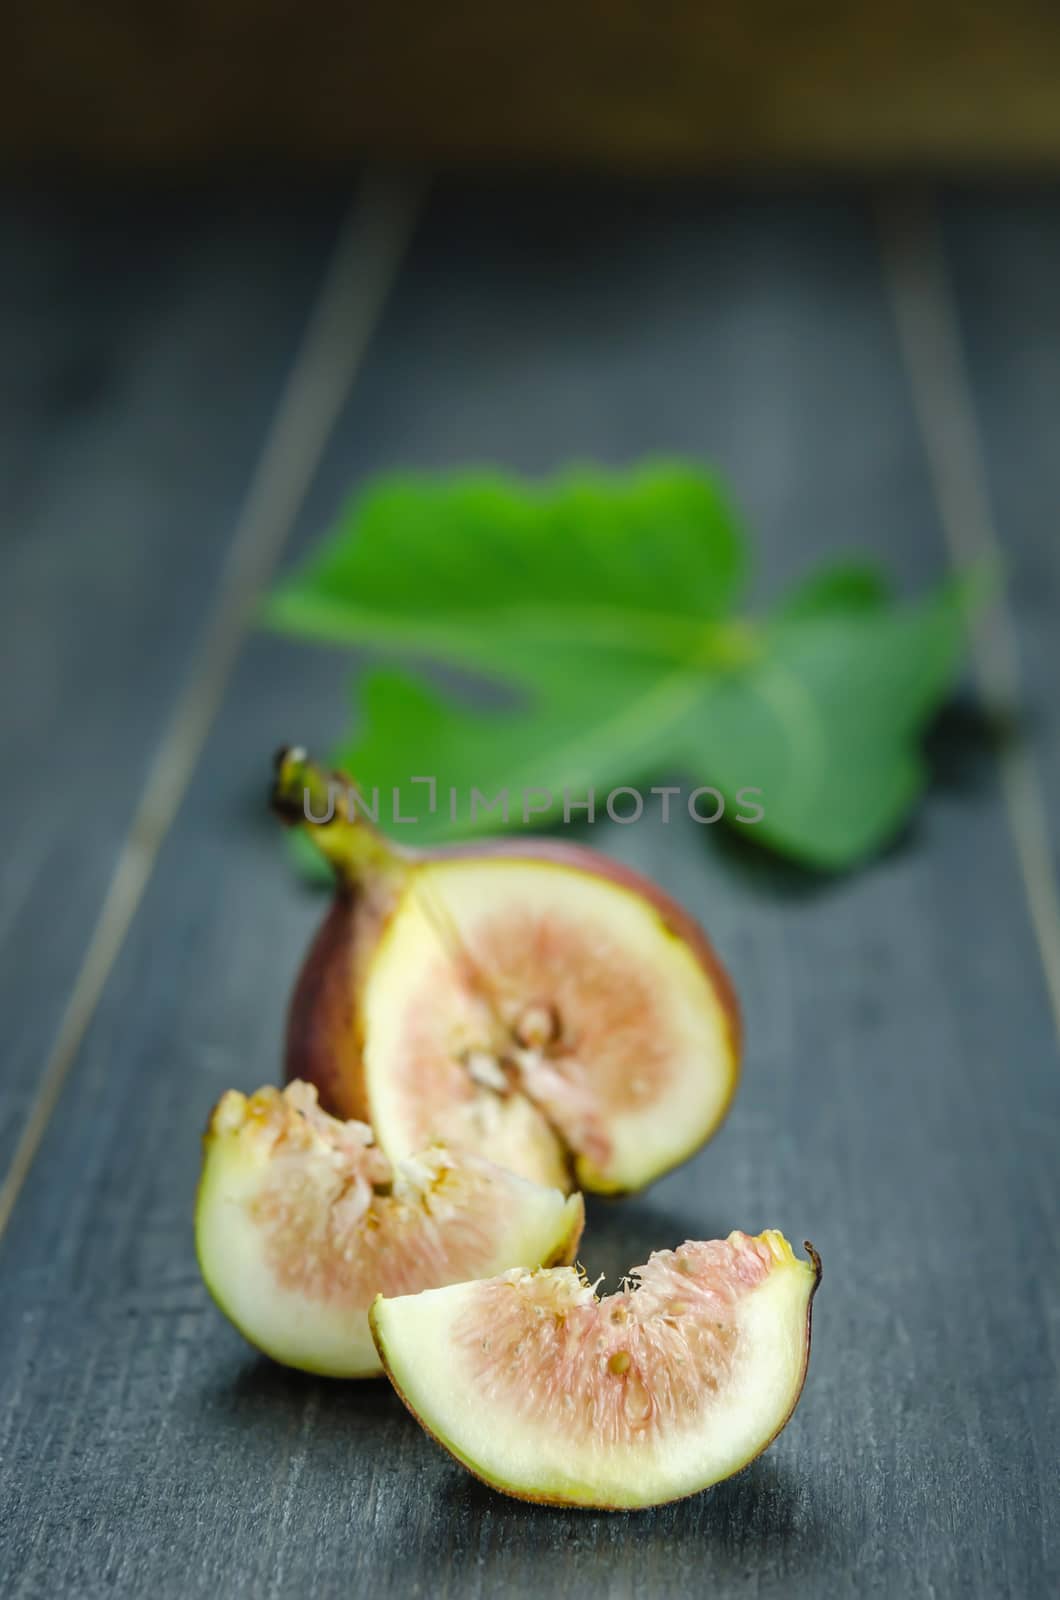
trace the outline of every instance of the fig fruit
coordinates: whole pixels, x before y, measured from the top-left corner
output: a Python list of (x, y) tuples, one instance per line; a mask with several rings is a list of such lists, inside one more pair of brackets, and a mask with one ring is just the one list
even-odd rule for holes
[(583, 1225), (583, 1200), (532, 1184), (471, 1154), (457, 1159), (438, 1146), (391, 1168), (364, 1123), (338, 1121), (320, 1110), (313, 1086), (295, 1082), (282, 1091), (266, 1087), (249, 1097), (231, 1090), (220, 1099), (208, 1125), (196, 1213), (196, 1245), (203, 1277), (216, 1303), (252, 1344), (283, 1364), (330, 1376), (371, 1376), (381, 1369), (369, 1329), (368, 1311), (377, 1292), (398, 1295), (496, 1273), (509, 1266), (573, 1260)]
[(808, 1244), (811, 1261), (798, 1260), (783, 1235), (770, 1230), (756, 1237), (734, 1232), (725, 1242), (693, 1243), (656, 1254), (631, 1276), (636, 1285), (601, 1300), (576, 1269), (512, 1270), (491, 1280), (374, 1302), (370, 1324), (386, 1369), (403, 1401), (429, 1432), (473, 1473), (505, 1494), (549, 1504), (615, 1509), (651, 1506), (697, 1492), (736, 1472), (763, 1450), (787, 1423), (802, 1390), (810, 1346), (811, 1304), (820, 1276), (820, 1261)]
[(733, 988), (703, 932), (686, 912), (644, 877), (592, 850), (552, 839), (508, 838), (416, 851), (393, 844), (372, 827), (347, 779), (320, 772), (295, 748), (278, 756), (273, 805), (286, 821), (303, 827), (337, 872), (337, 894), (298, 978), (288, 1016), (286, 1075), (315, 1083), (328, 1110), (370, 1122), (386, 1156), (397, 1161), (437, 1137), (448, 1145), (477, 1151), (535, 1181), (608, 1193), (637, 1190), (689, 1156), (714, 1132), (728, 1108), (738, 1077), (740, 1022)]

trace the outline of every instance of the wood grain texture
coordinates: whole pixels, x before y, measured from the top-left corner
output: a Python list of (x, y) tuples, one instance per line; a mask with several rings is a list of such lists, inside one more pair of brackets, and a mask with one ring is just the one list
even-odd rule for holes
[[(1026, 695), (1022, 719), (1033, 742), (1056, 824), (1060, 785), (1060, 627), (1060, 337), (1060, 187), (1054, 184), (974, 196), (956, 191), (943, 209), (944, 230), (975, 408), (980, 427), (993, 516), (1003, 542), (1010, 601), (1017, 620), (1020, 663)], [(1060, 827), (1054, 828), (1054, 845), (1060, 865)]]
[(0, 1010), (6, 1020), (0, 1111), (0, 1179), (25, 1120), (162, 732), (187, 670), (266, 425), (291, 360), (329, 248), (342, 197), (284, 202), (246, 197), (164, 203), (134, 192), (102, 203), (68, 194), (41, 201), (8, 195), (0, 283), (0, 340), (6, 353), (0, 388), (0, 636), (3, 665), (3, 739), (10, 766), (0, 799)]
[[(836, 882), (811, 879), (690, 826), (595, 828), (591, 840), (651, 873), (704, 920), (738, 983), (749, 1023), (746, 1074), (732, 1117), (712, 1147), (637, 1201), (591, 1205), (583, 1261), (612, 1280), (656, 1246), (769, 1224), (814, 1241), (825, 1260), (809, 1379), (796, 1419), (762, 1460), (716, 1491), (658, 1512), (615, 1516), (544, 1510), (504, 1500), (474, 1482), (422, 1435), (382, 1384), (339, 1385), (289, 1375), (253, 1356), (208, 1302), (195, 1268), (189, 1227), (200, 1129), (217, 1094), (276, 1076), (285, 991), (321, 905), (289, 880), (261, 804), (269, 751), (290, 736), (320, 742), (342, 714), (344, 661), (262, 635), (252, 640), (0, 1249), (0, 1511), (7, 1593), (20, 1597), (140, 1592), (166, 1596), (511, 1595), (1032, 1596), (1057, 1585), (1057, 1046), (989, 750), (969, 716), (951, 716), (934, 743), (941, 781), (903, 840), (872, 868)], [(660, 449), (708, 456), (725, 467), (760, 537), (764, 593), (836, 550), (876, 550), (909, 586), (939, 577), (945, 557), (881, 275), (870, 207), (855, 198), (477, 189), (439, 193), (306, 511), (298, 543), (319, 527), (348, 481), (382, 465), (498, 459), (536, 472), (578, 454), (613, 461)]]

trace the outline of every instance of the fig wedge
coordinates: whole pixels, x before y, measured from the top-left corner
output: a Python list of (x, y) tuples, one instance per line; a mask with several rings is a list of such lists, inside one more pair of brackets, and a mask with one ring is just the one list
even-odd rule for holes
[(314, 1082), (327, 1109), (371, 1122), (384, 1153), (397, 1161), (434, 1138), (481, 1154), (537, 1182), (609, 1193), (638, 1190), (694, 1152), (716, 1130), (732, 1099), (738, 1076), (741, 1025), (732, 987), (705, 935), (685, 911), (645, 878), (593, 851), (553, 839), (506, 838), (414, 853), (387, 841), (363, 815), (349, 780), (321, 772), (296, 748), (279, 756), (273, 802), (282, 818), (303, 828), (336, 870), (338, 892), (298, 978), (288, 1017), (286, 1075)]
[(296, 1082), (285, 1089), (263, 1088), (249, 1098), (234, 1090), (221, 1097), (208, 1125), (195, 1219), (197, 1253), (204, 1280), (218, 1306), (252, 1344), (282, 1364), (324, 1375), (354, 1377), (377, 1375), (381, 1366), (368, 1328), (368, 1310), (376, 1293), (402, 1294), (495, 1273), (508, 1266), (572, 1260), (584, 1224), (582, 1199), (535, 1185), (470, 1154), (457, 1159), (437, 1146), (392, 1169), (363, 1123), (337, 1121), (320, 1110), (312, 1086)]
[(736, 1472), (762, 1451), (785, 1426), (801, 1393), (809, 1355), (812, 1300), (820, 1277), (820, 1262), (808, 1244), (811, 1261), (799, 1260), (781, 1234), (770, 1230), (754, 1238), (735, 1232), (725, 1241), (686, 1243), (675, 1251), (658, 1252), (632, 1275), (636, 1286), (600, 1300), (577, 1269), (513, 1270), (487, 1281), (374, 1302), (370, 1323), (385, 1368), (400, 1396), (429, 1433), (484, 1482), (509, 1495), (541, 1503), (615, 1509), (647, 1507), (693, 1494)]

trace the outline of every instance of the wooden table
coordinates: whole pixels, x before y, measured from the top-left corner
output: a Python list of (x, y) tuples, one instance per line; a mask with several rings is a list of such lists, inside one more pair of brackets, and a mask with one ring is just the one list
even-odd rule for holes
[[(1056, 1587), (1060, 931), (1055, 883), (1060, 795), (1060, 190), (1040, 188), (911, 196), (843, 190), (586, 187), (367, 180), (354, 197), (330, 189), (8, 199), (0, 283), (4, 779), (0, 789), (3, 1070), (0, 1092), (0, 1535), (6, 1596), (689, 1595), (1038, 1597)], [(616, 463), (652, 451), (711, 458), (729, 477), (757, 535), (763, 599), (824, 556), (857, 547), (885, 558), (904, 587), (926, 586), (970, 554), (1003, 555), (1008, 585), (980, 640), (973, 680), (932, 740), (938, 783), (901, 841), (865, 871), (827, 882), (675, 827), (597, 828), (592, 841), (649, 870), (706, 922), (734, 972), (749, 1018), (746, 1076), (734, 1113), (712, 1147), (637, 1201), (591, 1205), (584, 1264), (611, 1279), (658, 1245), (772, 1224), (817, 1244), (825, 1263), (809, 1382), (794, 1424), (761, 1460), (718, 1490), (655, 1513), (611, 1516), (532, 1509), (475, 1484), (416, 1429), (385, 1386), (315, 1382), (257, 1360), (206, 1299), (189, 1230), (202, 1124), (220, 1091), (274, 1078), (286, 991), (320, 903), (291, 879), (262, 801), (271, 749), (294, 737), (321, 748), (341, 723), (349, 661), (252, 630), (252, 603), (276, 561), (289, 562), (321, 530), (350, 484), (384, 465), (500, 461), (535, 473), (576, 456)], [(1023, 738), (992, 739), (983, 723), (1019, 700)]]

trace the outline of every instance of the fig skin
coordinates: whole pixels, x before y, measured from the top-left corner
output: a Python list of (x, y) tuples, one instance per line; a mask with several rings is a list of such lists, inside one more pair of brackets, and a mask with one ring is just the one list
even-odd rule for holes
[[(373, 1121), (363, 1073), (363, 1034), (360, 999), (371, 958), (382, 939), (409, 876), (421, 864), (450, 861), (540, 862), (584, 874), (633, 894), (655, 910), (665, 931), (688, 951), (709, 982), (724, 1018), (731, 1066), (727, 1097), (714, 1128), (725, 1119), (738, 1086), (743, 1040), (742, 1016), (733, 984), (703, 929), (683, 907), (645, 876), (589, 847), (546, 837), (500, 837), (414, 849), (383, 838), (365, 817), (348, 818), (337, 802), (332, 821), (308, 824), (314, 842), (331, 863), (337, 877), (334, 899), (308, 949), (291, 995), (285, 1032), (284, 1074), (287, 1081), (300, 1079), (316, 1085), (322, 1107), (337, 1117)], [(289, 826), (306, 826), (305, 793), (317, 815), (326, 810), (329, 783), (348, 791), (353, 781), (341, 773), (326, 774), (309, 763), (302, 747), (288, 747), (277, 752), (271, 801), (274, 812)], [(600, 1191), (620, 1195), (621, 1187)]]
[[(636, 1512), (678, 1502), (706, 1492), (724, 1479), (676, 1494), (666, 1495), (638, 1505), (615, 1504), (600, 1498), (589, 1501), (535, 1492), (523, 1486), (515, 1486), (487, 1476), (412, 1404), (389, 1359), (385, 1337), (380, 1325), (380, 1309), (386, 1303), (382, 1294), (376, 1296), (369, 1314), (369, 1323), (384, 1372), (405, 1407), (427, 1434), (481, 1483), (493, 1491), (526, 1503), (567, 1510), (586, 1511)], [(814, 1301), (822, 1279), (822, 1263), (818, 1252), (808, 1240), (803, 1244), (814, 1276), (806, 1306), (802, 1364), (788, 1406), (771, 1434), (725, 1476), (731, 1477), (742, 1471), (768, 1449), (788, 1425), (800, 1401), (807, 1376), (811, 1349)]]
[(311, 943), (297, 979), (288, 1008), (285, 1037), (284, 1072), (286, 1081), (302, 1080), (315, 1084), (323, 1108), (339, 1118), (369, 1121), (361, 1059), (362, 1041), (351, 974), (356, 969), (352, 953), (358, 938), (358, 891), (340, 883), (332, 904)]

